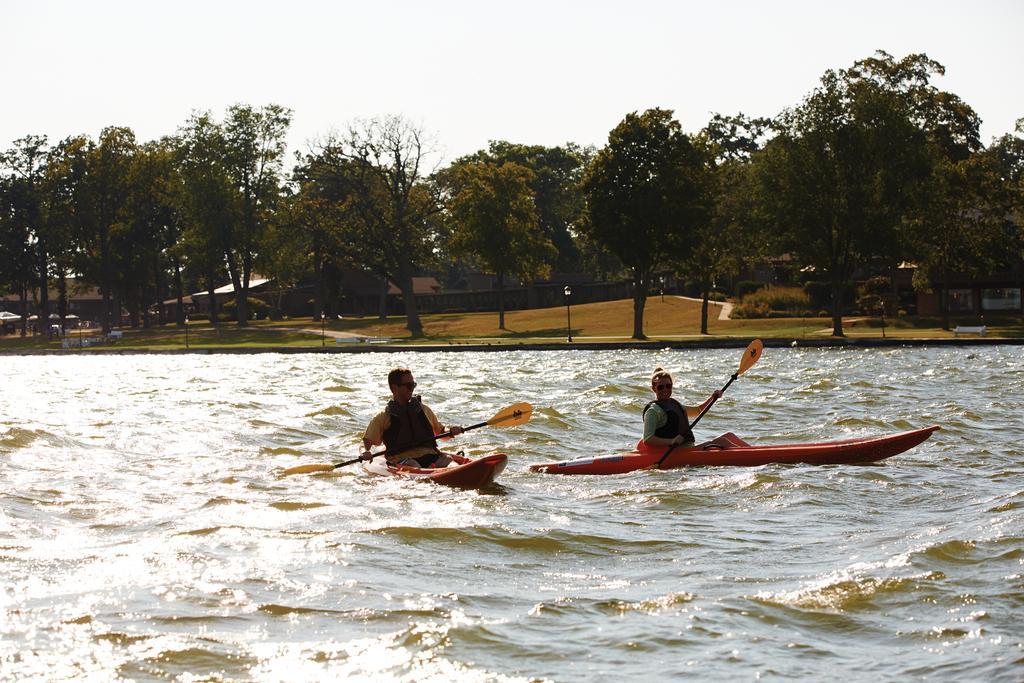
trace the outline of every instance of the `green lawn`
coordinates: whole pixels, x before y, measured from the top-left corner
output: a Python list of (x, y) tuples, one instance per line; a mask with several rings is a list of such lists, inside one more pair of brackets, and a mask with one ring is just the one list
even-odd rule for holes
[[(427, 343), (436, 344), (476, 343), (507, 344), (555, 342), (566, 341), (566, 307), (507, 312), (505, 330), (499, 329), (497, 312), (422, 315), (425, 337), (414, 342), (405, 327), (405, 317), (392, 316), (382, 321), (375, 317), (349, 318), (326, 323), (327, 332), (348, 333), (374, 338), (388, 338), (397, 343)], [(709, 312), (709, 336), (699, 335), (700, 303), (673, 297), (648, 299), (644, 319), (644, 332), (650, 340), (668, 341), (733, 338), (794, 339), (831, 339), (830, 318), (783, 318), (718, 321), (719, 306), (712, 306)], [(322, 341), (319, 322), (301, 318), (281, 321), (258, 321), (243, 329), (227, 322), (214, 326), (207, 322), (191, 322), (187, 338), (191, 348), (218, 348), (303, 347), (336, 346), (330, 334)], [(571, 315), (574, 342), (618, 342), (631, 340), (633, 318), (630, 299), (572, 306)], [(174, 324), (148, 329), (123, 329), (123, 338), (91, 348), (122, 348), (185, 349), (185, 331)], [(929, 318), (908, 318), (885, 321), (884, 334), (887, 338), (952, 338), (954, 333), (941, 329), (941, 320)], [(988, 316), (985, 321), (989, 337), (1024, 338), (1024, 322), (1020, 315)], [(879, 318), (845, 318), (844, 331), (848, 338), (882, 338), (884, 329)], [(60, 342), (8, 336), (0, 338), (0, 350), (60, 349)], [(952, 324), (977, 325), (978, 317), (952, 320)]]

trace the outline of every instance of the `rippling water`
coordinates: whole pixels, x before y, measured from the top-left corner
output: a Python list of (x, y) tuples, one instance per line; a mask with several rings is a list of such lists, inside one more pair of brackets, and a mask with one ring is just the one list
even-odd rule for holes
[[(942, 424), (930, 441), (881, 465), (837, 467), (778, 466), (645, 472), (611, 477), (561, 477), (528, 473), (526, 464), (627, 450), (638, 436), (648, 377), (656, 364), (674, 370), (677, 397), (695, 404), (735, 372), (741, 350), (245, 356), (0, 357), (0, 677), (21, 679), (432, 680), (637, 680), (791, 678), (1020, 680), (1024, 675), (1024, 479), (1021, 347), (975, 349), (767, 350), (761, 362), (736, 382), (698, 427), (698, 438), (732, 430), (754, 444), (830, 440)], [(425, 483), (372, 479), (351, 468), (329, 475), (280, 477), (282, 468), (352, 457), (365, 424), (385, 399), (384, 375), (396, 363), (412, 366), (425, 399), (446, 423), (472, 424), (519, 400), (535, 404), (534, 418), (523, 427), (480, 429), (453, 441), (470, 455), (502, 450), (512, 458), (498, 486), (469, 493)]]

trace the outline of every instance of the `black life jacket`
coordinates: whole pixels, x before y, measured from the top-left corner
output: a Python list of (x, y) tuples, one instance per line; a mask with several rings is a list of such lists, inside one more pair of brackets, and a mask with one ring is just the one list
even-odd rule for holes
[(393, 399), (387, 404), (386, 411), (390, 417), (390, 425), (383, 433), (383, 439), (388, 455), (396, 455), (411, 448), (421, 446), (432, 446), (434, 450), (438, 450), (432, 426), (423, 409), (420, 397), (412, 398), (406, 406), (401, 406)]
[(683, 406), (673, 398), (650, 401), (643, 410), (644, 417), (654, 403), (663, 409), (667, 417), (666, 423), (655, 431), (655, 436), (671, 439), (678, 435), (682, 435), (685, 441), (694, 443), (695, 439), (691, 429)]

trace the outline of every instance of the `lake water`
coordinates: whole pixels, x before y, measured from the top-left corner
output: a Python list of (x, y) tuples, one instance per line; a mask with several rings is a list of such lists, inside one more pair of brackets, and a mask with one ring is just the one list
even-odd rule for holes
[[(754, 444), (834, 440), (940, 424), (943, 429), (913, 450), (876, 465), (692, 469), (600, 477), (561, 477), (529, 473), (527, 464), (628, 450), (638, 437), (650, 372), (658, 364), (674, 372), (677, 398), (697, 404), (735, 372), (743, 350), (78, 357), (0, 357), (0, 678), (51, 680), (504, 680), (851, 679), (1021, 680), (1024, 676), (1024, 360), (1019, 346), (861, 350), (766, 349), (763, 359), (736, 382), (696, 429), (700, 439), (731, 430)], [(511, 462), (496, 486), (480, 492), (452, 490), (432, 484), (370, 478), (352, 467), (329, 475), (280, 477), (282, 468), (353, 457), (364, 425), (386, 400), (385, 374), (394, 365), (411, 365), (425, 400), (445, 423), (475, 424), (515, 401), (530, 401), (536, 412), (524, 427), (479, 429), (450, 442), (470, 455), (506, 451)]]

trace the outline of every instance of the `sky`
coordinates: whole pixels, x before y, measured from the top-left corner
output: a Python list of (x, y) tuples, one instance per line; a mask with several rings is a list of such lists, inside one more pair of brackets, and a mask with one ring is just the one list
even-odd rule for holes
[(80, 133), (96, 137), (104, 126), (132, 127), (141, 142), (172, 134), (196, 111), (210, 111), (219, 117), (230, 104), (279, 104), (294, 110), (288, 146), (298, 152), (357, 120), (399, 114), (424, 130), (434, 140), (436, 166), (486, 147), (490, 139), (553, 146), (569, 142), (602, 147), (610, 130), (628, 113), (654, 107), (671, 108), (687, 133), (700, 130), (714, 113), (772, 116), (801, 102), (827, 69), (842, 69), (880, 49), (898, 57), (921, 51), (947, 68), (933, 83), (962, 97), (981, 116), (983, 143), (1013, 130), (1015, 121), (1024, 116), (1024, 0), (900, 0), (845, 2), (782, 0), (703, 2), (656, 0), (585, 1), (327, 0), (163, 0), (0, 0), (0, 151), (27, 134), (47, 135), (52, 142)]

